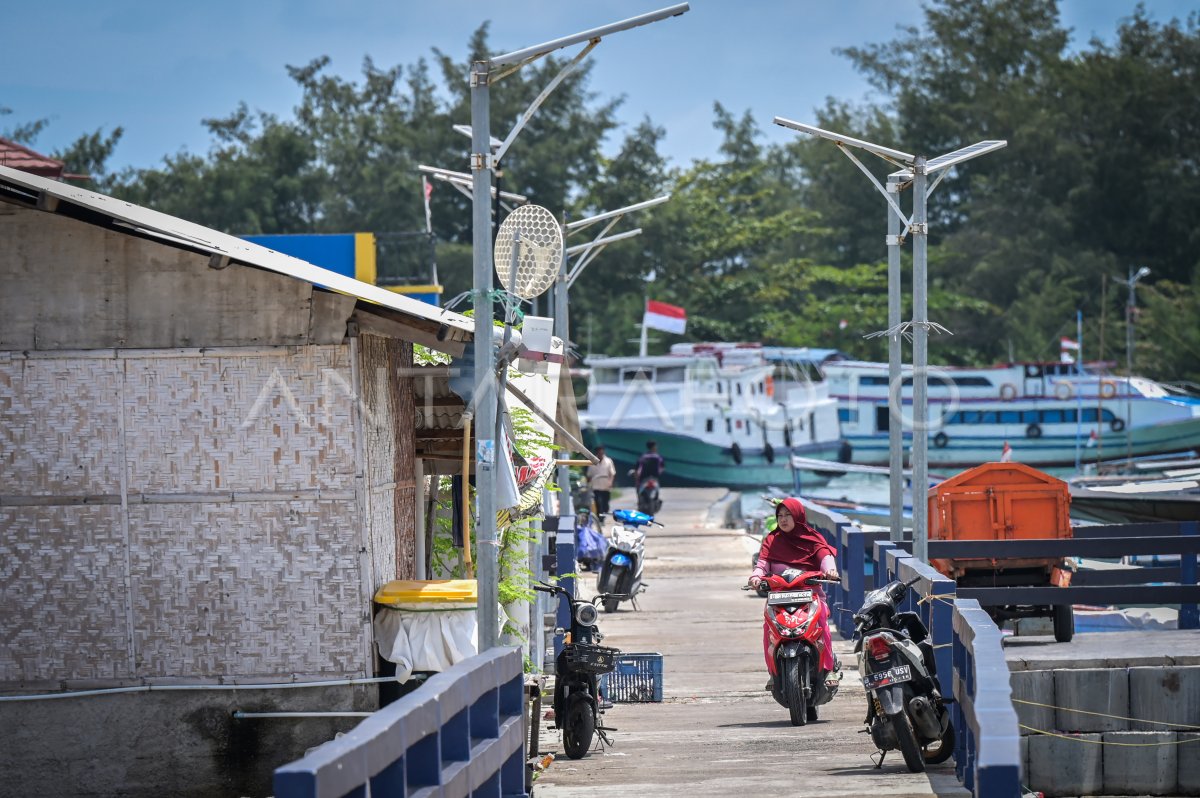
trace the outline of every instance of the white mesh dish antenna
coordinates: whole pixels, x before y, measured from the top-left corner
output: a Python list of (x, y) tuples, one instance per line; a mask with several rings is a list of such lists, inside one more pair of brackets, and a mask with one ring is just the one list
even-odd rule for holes
[[(531, 299), (541, 294), (553, 285), (560, 271), (564, 245), (560, 224), (551, 212), (544, 207), (528, 204), (517, 208), (505, 218), (499, 229), (494, 248), (494, 262), (501, 284), (507, 291), (524, 299)], [(511, 286), (514, 233), (520, 231), (520, 247), (515, 284)]]

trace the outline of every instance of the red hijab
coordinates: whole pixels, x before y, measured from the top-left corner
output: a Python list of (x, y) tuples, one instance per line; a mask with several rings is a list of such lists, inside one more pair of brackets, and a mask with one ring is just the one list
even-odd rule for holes
[(820, 532), (807, 523), (805, 511), (802, 504), (797, 498), (789, 497), (779, 505), (787, 510), (795, 521), (795, 527), (788, 534), (777, 528), (766, 537), (763, 544), (763, 553), (769, 562), (779, 562), (812, 571), (819, 570), (821, 561), (825, 555), (836, 556), (835, 552)]

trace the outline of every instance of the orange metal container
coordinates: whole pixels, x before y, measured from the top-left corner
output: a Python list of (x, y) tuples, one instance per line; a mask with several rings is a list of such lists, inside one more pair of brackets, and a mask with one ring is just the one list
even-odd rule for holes
[[(963, 472), (928, 490), (929, 540), (985, 540), (1070, 538), (1072, 534), (1069, 515), (1070, 497), (1067, 483), (1028, 466), (1018, 463), (987, 463)], [(932, 560), (933, 566), (946, 575), (956, 577), (971, 569), (1044, 567), (1048, 573), (1060, 563), (1058, 558), (1047, 559), (979, 560)]]

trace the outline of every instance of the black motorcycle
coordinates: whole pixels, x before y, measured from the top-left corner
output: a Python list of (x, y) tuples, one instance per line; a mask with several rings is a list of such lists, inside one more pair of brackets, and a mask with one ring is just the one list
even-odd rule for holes
[[(582, 759), (591, 748), (593, 737), (598, 734), (605, 744), (612, 745), (605, 732), (616, 730), (602, 725), (603, 706), (597, 676), (614, 671), (616, 658), (621, 654), (619, 649), (597, 645), (604, 637), (595, 626), (600, 612), (592, 602), (573, 598), (562, 586), (537, 583), (532, 586), (537, 591), (559, 595), (570, 607), (571, 623), (563, 648), (556, 660), (553, 703), (555, 727), (562, 730), (565, 754), (572, 759)], [(608, 598), (608, 594), (602, 594), (601, 598)]]
[(637, 497), (638, 511), (647, 515), (653, 516), (661, 510), (662, 503), (659, 493), (659, 479), (655, 476), (649, 476), (642, 479), (638, 487)]
[(886, 751), (899, 749), (909, 771), (923, 772), (927, 764), (938, 764), (948, 759), (954, 751), (955, 734), (946, 704), (954, 699), (942, 697), (938, 689), (934, 652), (927, 628), (915, 612), (896, 612), (897, 605), (919, 578), (906, 582), (894, 581), (867, 594), (861, 609), (853, 616), (859, 669), (867, 695), (867, 715), (865, 721), (874, 743), (881, 753), (877, 767), (881, 767)]

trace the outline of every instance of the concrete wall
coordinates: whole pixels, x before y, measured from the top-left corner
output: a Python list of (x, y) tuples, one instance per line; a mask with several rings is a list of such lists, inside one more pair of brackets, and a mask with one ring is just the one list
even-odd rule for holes
[(272, 795), (272, 771), (357, 724), (359, 719), (235, 719), (233, 712), (324, 711), (371, 711), (379, 706), (373, 685), (269, 690), (131, 693), (63, 699), (33, 704), (3, 705), (4, 745), (0, 753), (0, 796), (70, 796), (74, 798), (101, 796), (191, 797)]
[[(1091, 668), (1012, 672), (1011, 679), (1014, 700), (1027, 751), (1029, 786), (1050, 796), (1113, 795), (1199, 795), (1197, 735), (1180, 728), (1200, 723), (1200, 666), (1173, 667)], [(1032, 733), (1032, 729), (1050, 732), (1054, 736)]]

